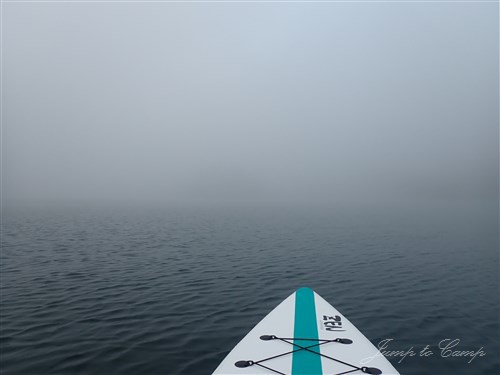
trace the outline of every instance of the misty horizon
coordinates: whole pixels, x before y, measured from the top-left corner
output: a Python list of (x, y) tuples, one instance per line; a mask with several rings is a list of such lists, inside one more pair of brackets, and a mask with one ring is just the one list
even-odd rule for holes
[(498, 4), (214, 4), (9, 4), (3, 4), (3, 202), (11, 205), (33, 202), (115, 202), (155, 203), (190, 202), (195, 204), (244, 203), (254, 204), (330, 202), (449, 200), (498, 200), (498, 10)]

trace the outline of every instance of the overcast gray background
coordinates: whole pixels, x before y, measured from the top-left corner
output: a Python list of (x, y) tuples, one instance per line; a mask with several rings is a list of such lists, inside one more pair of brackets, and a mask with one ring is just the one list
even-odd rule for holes
[(4, 3), (3, 8), (3, 203), (39, 202), (200, 203), (296, 203), (353, 201), (498, 199), (498, 3), (392, 3), (180, 4), (176, 3), (62, 4)]

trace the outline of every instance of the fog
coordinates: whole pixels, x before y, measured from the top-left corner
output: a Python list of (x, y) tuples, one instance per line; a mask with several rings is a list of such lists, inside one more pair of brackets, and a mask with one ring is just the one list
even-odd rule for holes
[(186, 3), (3, 3), (3, 39), (2, 188), (4, 203), (41, 202), (204, 203), (287, 204), (310, 202), (456, 200), (493, 200), (498, 198), (499, 97), (498, 92), (498, 3)]

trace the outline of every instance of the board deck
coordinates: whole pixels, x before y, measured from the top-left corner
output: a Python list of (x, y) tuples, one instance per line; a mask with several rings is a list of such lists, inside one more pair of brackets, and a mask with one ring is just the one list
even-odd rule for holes
[(301, 288), (287, 298), (273, 310), (261, 321), (239, 342), (214, 371), (216, 375), (241, 374), (271, 374), (304, 375), (376, 374), (399, 375), (387, 359), (381, 355), (373, 344), (352, 324), (338, 311), (310, 288)]

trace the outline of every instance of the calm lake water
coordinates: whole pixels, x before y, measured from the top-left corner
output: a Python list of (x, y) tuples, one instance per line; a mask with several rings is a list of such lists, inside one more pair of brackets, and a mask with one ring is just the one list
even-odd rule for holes
[[(310, 286), (342, 312), (375, 344), (391, 337), (390, 350), (406, 350), (413, 348), (417, 355), (390, 359), (402, 374), (499, 374), (499, 307), (498, 202), (472, 204), (423, 204), (407, 207), (296, 209), (273, 208), (209, 209), (21, 209), (4, 211), (1, 265), (1, 374), (209, 374), (240, 339), (275, 306), (300, 286)], [(437, 343), (446, 339), (460, 339), (456, 350), (482, 350), (487, 354), (476, 358), (442, 357)], [(427, 345), (434, 354), (423, 358), (417, 353)]]

